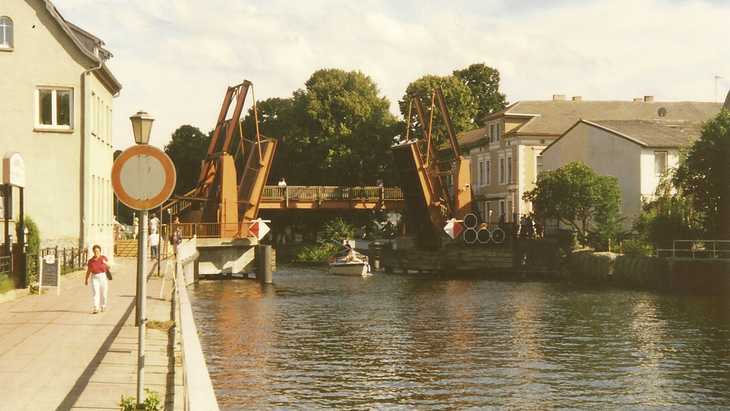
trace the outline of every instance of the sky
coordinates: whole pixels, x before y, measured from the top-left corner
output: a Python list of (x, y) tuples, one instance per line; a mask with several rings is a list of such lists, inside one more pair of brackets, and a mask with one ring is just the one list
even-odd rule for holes
[(275, 0), (57, 0), (53, 2), (66, 19), (103, 39), (114, 56), (108, 65), (124, 87), (114, 103), (113, 135), (115, 147), (124, 148), (133, 144), (129, 116), (143, 108), (156, 118), (150, 143), (163, 147), (177, 127), (189, 123), (207, 132), (213, 128), (227, 87), (247, 79), (253, 82), (256, 100), (289, 96), (319, 68), (358, 70), (370, 76), (390, 102), (394, 113), (408, 83), (426, 74), (447, 75), (472, 63), (485, 63), (501, 72), (501, 89), (509, 101), (550, 99), (554, 93), (582, 97), (588, 100), (625, 100), (652, 94), (659, 101), (695, 100), (706, 101), (723, 100), (730, 86), (730, 0), (481, 0), (444, 2), (428, 0), (289, 1)]

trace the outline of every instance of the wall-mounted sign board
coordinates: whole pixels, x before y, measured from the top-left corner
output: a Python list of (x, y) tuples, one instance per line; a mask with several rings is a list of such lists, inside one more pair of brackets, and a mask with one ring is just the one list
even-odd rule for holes
[(26, 183), (25, 163), (21, 155), (16, 152), (7, 152), (3, 158), (3, 184), (13, 185), (19, 187), (25, 187)]

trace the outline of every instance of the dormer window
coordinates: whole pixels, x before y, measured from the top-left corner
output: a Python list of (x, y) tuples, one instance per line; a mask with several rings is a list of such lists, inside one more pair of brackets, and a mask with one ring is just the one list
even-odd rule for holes
[(13, 49), (13, 43), (14, 45), (13, 36), (13, 23), (11, 19), (5, 15), (0, 18), (0, 49)]

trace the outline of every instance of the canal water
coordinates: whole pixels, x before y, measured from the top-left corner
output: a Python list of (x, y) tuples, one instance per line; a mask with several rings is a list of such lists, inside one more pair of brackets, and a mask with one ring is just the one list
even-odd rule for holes
[(223, 409), (297, 408), (457, 409), (498, 407), (529, 409), (564, 408), (730, 408), (730, 303), (726, 298), (670, 295), (620, 289), (573, 286), (562, 283), (494, 281), (479, 279), (452, 279), (382, 274), (366, 278), (337, 277), (318, 270), (284, 267), (275, 274), (275, 286), (264, 286), (249, 280), (199, 283), (192, 291), (193, 308), (216, 393)]

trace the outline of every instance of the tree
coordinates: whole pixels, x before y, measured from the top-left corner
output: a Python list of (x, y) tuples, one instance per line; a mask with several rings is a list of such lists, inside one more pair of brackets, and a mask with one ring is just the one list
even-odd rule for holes
[[(259, 132), (262, 136), (278, 140), (278, 147), (273, 159), (272, 168), (269, 175), (269, 181), (277, 181), (281, 178), (289, 178), (292, 184), (291, 177), (294, 173), (291, 164), (291, 146), (289, 136), (299, 134), (296, 130), (297, 124), (294, 118), (293, 103), (293, 98), (270, 98), (256, 103), (259, 125)], [(253, 106), (248, 112), (244, 120), (244, 137), (248, 139), (255, 139), (256, 129)], [(233, 144), (238, 144), (238, 133), (235, 131)]]
[(524, 200), (531, 201), (538, 218), (554, 218), (571, 227), (577, 232), (579, 240), (586, 245), (588, 240), (588, 234), (592, 232), (598, 243), (615, 237), (618, 233), (620, 222), (619, 214), (621, 197), (618, 181), (615, 177), (597, 175), (591, 168), (580, 162), (572, 162), (553, 171), (547, 171), (540, 174), (535, 188), (522, 196)]
[(470, 90), (476, 105), (476, 112), (473, 118), (473, 122), (480, 126), (484, 126), (484, 117), (489, 114), (503, 109), (506, 105), (506, 99), (505, 95), (499, 92), (500, 78), (499, 71), (482, 63), (475, 63), (464, 69), (454, 71), (453, 75), (464, 83)]
[(730, 239), (730, 110), (724, 109), (716, 117), (705, 124), (700, 138), (689, 149), (685, 157), (678, 167), (673, 179), (674, 185), (691, 198), (693, 208), (702, 214), (705, 235), (717, 238)]
[(672, 183), (672, 175), (662, 179), (656, 191), (654, 200), (644, 205), (641, 213), (634, 224), (634, 229), (640, 240), (650, 244), (654, 249), (673, 248), (673, 240), (684, 240), (697, 238), (701, 235), (702, 227), (702, 221), (699, 214), (693, 209), (691, 197), (677, 192)]
[[(323, 69), (314, 72), (305, 84), (305, 88), (296, 90), (290, 99), (270, 99), (257, 105), (261, 132), (280, 141), (271, 177), (276, 178), (284, 177), (289, 184), (309, 184), (355, 185), (374, 184), (378, 179), (391, 180), (390, 148), (396, 119), (389, 111), (389, 103), (386, 98), (379, 95), (379, 90), (371, 78), (358, 71), (347, 71), (336, 69)], [(255, 132), (250, 110), (245, 125), (247, 135), (251, 136)]]
[(200, 173), (201, 165), (203, 160), (207, 154), (208, 146), (210, 142), (210, 136), (203, 133), (196, 127), (188, 125), (183, 125), (173, 132), (171, 141), (166, 145), (164, 150), (172, 160), (176, 168), (177, 178), (176, 186), (174, 190), (175, 194), (183, 194), (196, 186)]
[[(426, 75), (412, 82), (407, 86), (404, 96), (399, 102), (401, 114), (408, 120), (409, 105), (413, 97), (419, 98), (425, 109), (426, 123), (430, 114), (431, 96), (434, 89), (439, 87), (442, 89), (455, 133), (459, 133), (474, 128), (474, 118), (477, 112), (477, 106), (471, 91), (467, 85), (455, 76), (444, 76)], [(432, 134), (436, 144), (445, 143), (447, 136), (446, 128), (442, 121), (436, 104), (434, 115), (434, 126)], [(421, 127), (415, 107), (412, 107), (411, 122), (415, 127), (414, 131), (416, 136), (422, 136)]]

